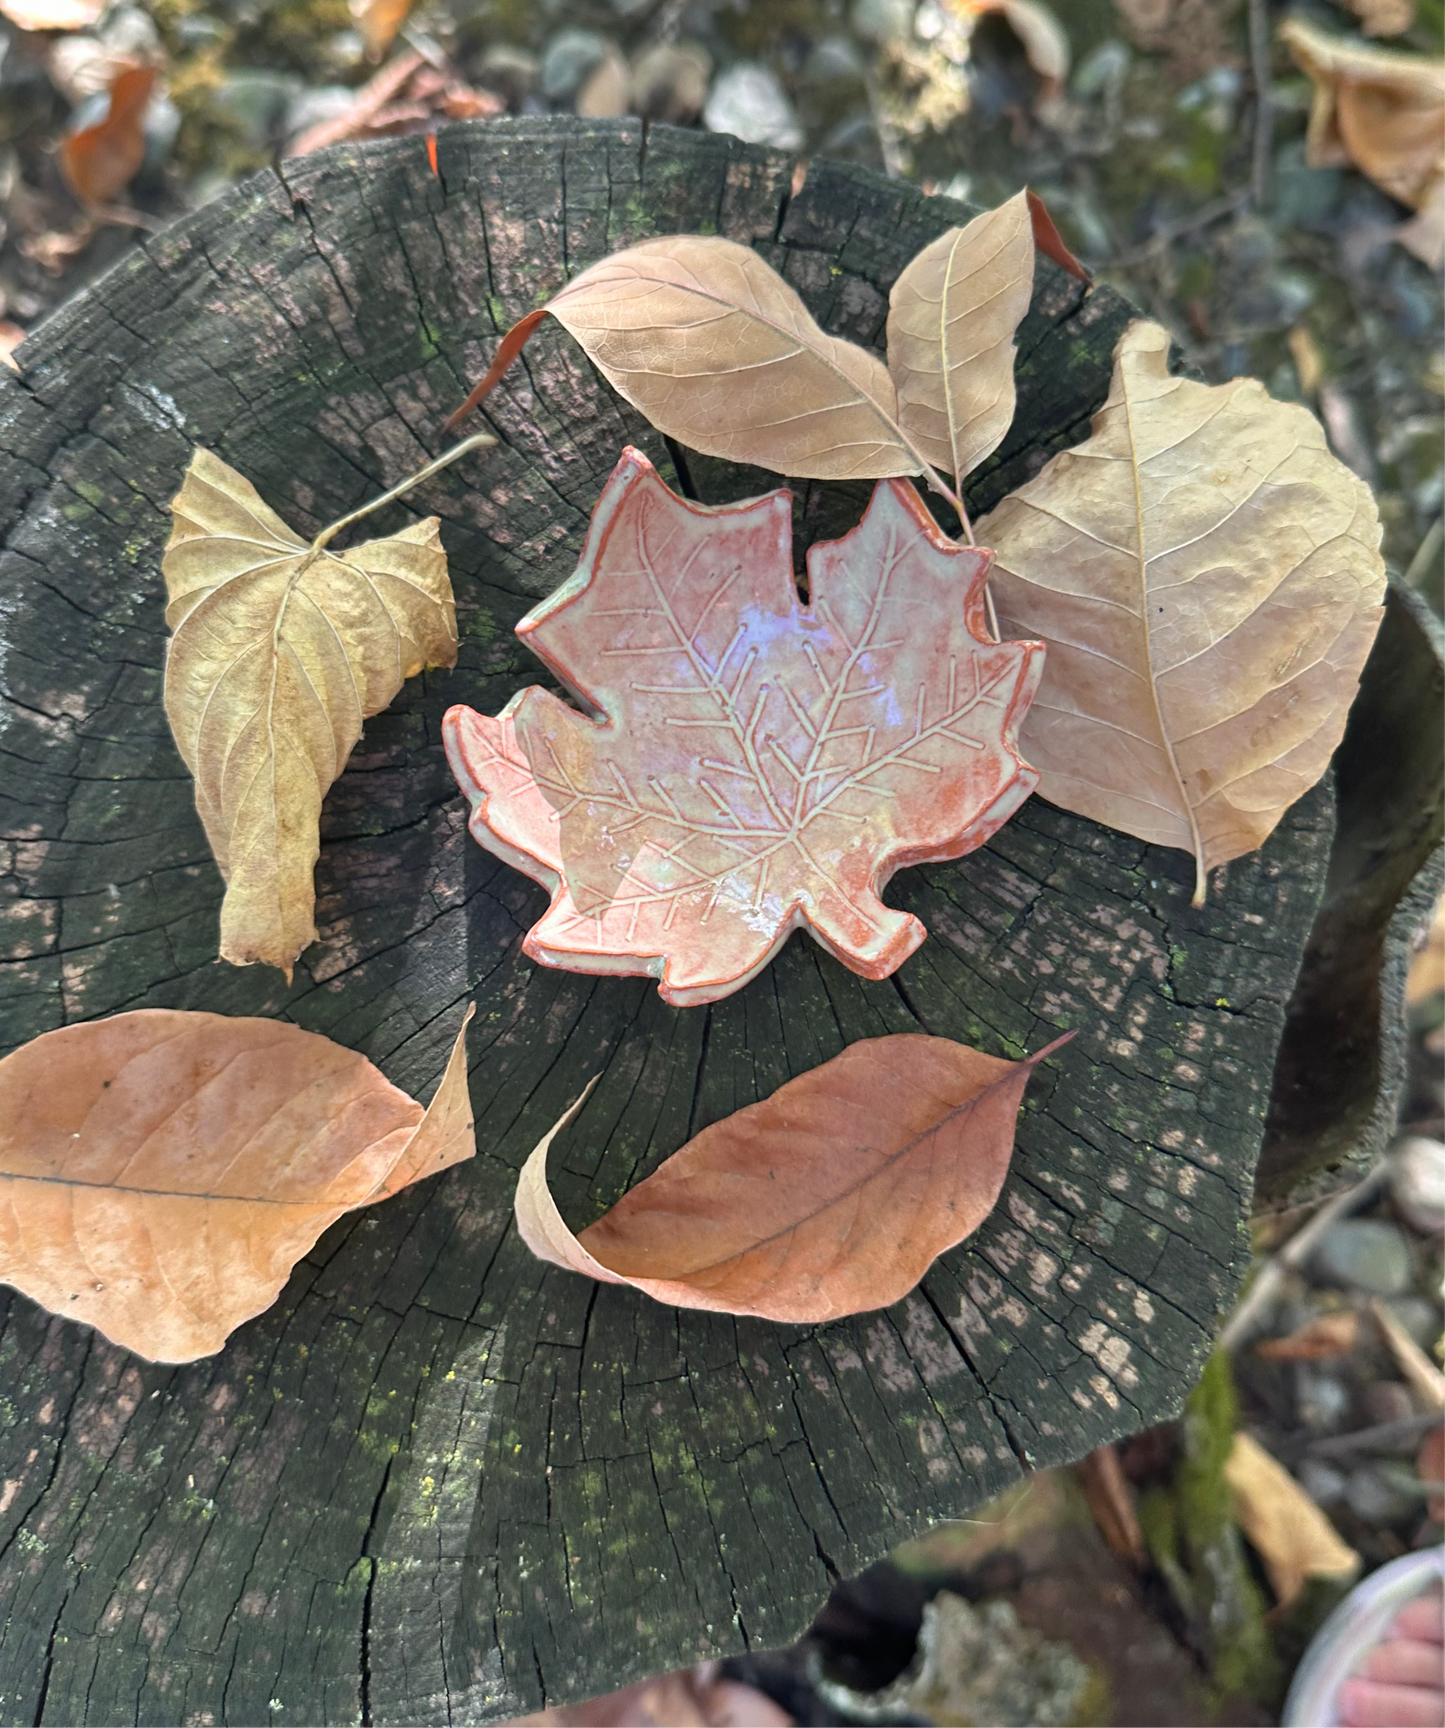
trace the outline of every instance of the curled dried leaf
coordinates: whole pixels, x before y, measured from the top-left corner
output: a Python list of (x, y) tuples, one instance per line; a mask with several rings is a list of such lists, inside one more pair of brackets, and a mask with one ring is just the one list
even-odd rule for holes
[(908, 1293), (937, 1256), (969, 1235), (992, 1209), (1007, 1173), (1018, 1111), (1032, 1070), (1073, 1035), (1068, 1033), (1021, 1063), (995, 1058), (946, 1039), (906, 1033), (856, 1042), (830, 1061), (788, 1082), (770, 1097), (706, 1128), (578, 1236), (564, 1223), (546, 1182), (547, 1149), (585, 1102), (581, 1098), (532, 1151), (519, 1179), (515, 1206), (519, 1233), (538, 1257), (603, 1282), (627, 1284), (665, 1303), (796, 1323), (816, 1323), (889, 1305)]
[(1196, 858), (1196, 903), (1202, 902), (1207, 870), (1260, 846), (1290, 805), (1321, 777), (1337, 744), (1380, 618), (1385, 581), (1378, 514), (1368, 488), (1329, 451), (1319, 424), (1301, 407), (1272, 401), (1252, 379), (1211, 387), (1169, 375), (1167, 331), (1137, 320), (1119, 341), (1110, 393), (1085, 443), (1056, 457), (976, 527), (980, 539), (995, 548), (994, 590), (1003, 633), (1042, 638), (1049, 646), (1040, 691), (1020, 731), (1022, 752), (1040, 772), (1039, 793), (1060, 806), (1153, 843), (1181, 848)]
[(153, 67), (126, 66), (110, 82), (108, 111), (98, 122), (68, 134), (59, 145), (58, 158), (64, 178), (80, 202), (91, 210), (111, 204), (132, 181), (144, 160), (145, 144), (143, 125), (157, 79)]
[(893, 286), (887, 330), (888, 364), (898, 392), (898, 418), (906, 433), (931, 464), (955, 478), (955, 486), (1000, 444), (1015, 414), (1015, 329), (1029, 307), (1034, 273), (1033, 227), (1026, 193), (1021, 192), (1002, 205), (942, 235), (914, 257)]
[(436, 517), (339, 553), (302, 540), (271, 510), (248, 481), (212, 453), (197, 449), (173, 505), (174, 528), (163, 559), (171, 639), (166, 664), (165, 707), (179, 750), (196, 781), (197, 806), (227, 887), (221, 913), (221, 957), (241, 965), (262, 961), (290, 973), (295, 959), (315, 937), (313, 878), (322, 801), (361, 734), (363, 720), (388, 705), (410, 675), (456, 663), (457, 635), (452, 594)]
[(0, 1062), (0, 1277), (55, 1313), (93, 1325), (113, 1341), (155, 1361), (185, 1362), (217, 1351), (233, 1328), (272, 1305), (296, 1262), (337, 1218), (475, 1155), (464, 1046), (469, 1006), (435, 1095), (425, 1111), (360, 1055), (283, 1021), (168, 1010), (139, 1010), (46, 1033)]

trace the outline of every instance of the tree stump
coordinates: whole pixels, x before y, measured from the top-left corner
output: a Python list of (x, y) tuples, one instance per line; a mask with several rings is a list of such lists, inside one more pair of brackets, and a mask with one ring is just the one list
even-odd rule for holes
[[(614, 1687), (650, 1670), (797, 1636), (832, 1583), (940, 1517), (958, 1517), (1020, 1476), (1174, 1413), (1194, 1381), (1247, 1257), (1245, 1220), (1283, 1018), (1324, 884), (1335, 817), (1327, 783), (1298, 803), (1262, 852), (1216, 873), (1206, 907), (1190, 910), (1193, 862), (1031, 801), (990, 846), (959, 862), (901, 872), (889, 895), (924, 919), (930, 939), (892, 980), (866, 982), (798, 936), (753, 985), (709, 1009), (669, 1010), (650, 983), (534, 968), (518, 947), (546, 897), (473, 843), (439, 744), (441, 712), (461, 699), (492, 713), (539, 672), (510, 627), (571, 571), (597, 491), (627, 441), (681, 483), (671, 453), (552, 327), (485, 406), (500, 447), (442, 474), (368, 531), (438, 512), (451, 562), (463, 643), (456, 672), (415, 680), (367, 732), (326, 806), (318, 881), (321, 935), (287, 988), (277, 972), (216, 962), (220, 886), (161, 707), (166, 511), (194, 443), (214, 448), (306, 533), (420, 465), (506, 326), (603, 253), (661, 231), (717, 232), (757, 247), (833, 332), (881, 344), (889, 285), (913, 252), (966, 213), (862, 170), (818, 161), (795, 193), (791, 160), (723, 138), (621, 122), (521, 121), (445, 131), (434, 174), (420, 137), (333, 151), (257, 177), (136, 250), (25, 345), (21, 378), (0, 373), (4, 557), (4, 1037), (13, 1044), (62, 1024), (145, 1005), (286, 1016), (366, 1053), (406, 1089), (429, 1096), (469, 997), (478, 1158), (328, 1232), (277, 1303), (208, 1362), (156, 1367), (5, 1292), (0, 1417), (0, 1714), (6, 1722), (475, 1722)], [(551, 1161), (563, 1212), (580, 1227), (697, 1130), (865, 1036), (919, 1029), (1017, 1055), (1066, 1026), (1079, 1036), (1031, 1085), (1012, 1173), (996, 1214), (895, 1309), (812, 1329), (678, 1311), (538, 1265), (509, 1228), (515, 1171), (594, 1073), (603, 1078)], [(1043, 264), (1021, 344), (1017, 427), (971, 490), (980, 510), (1088, 429), (1129, 307)], [(798, 549), (857, 520), (866, 487), (797, 486)], [(705, 501), (756, 494), (775, 478), (679, 456)]]

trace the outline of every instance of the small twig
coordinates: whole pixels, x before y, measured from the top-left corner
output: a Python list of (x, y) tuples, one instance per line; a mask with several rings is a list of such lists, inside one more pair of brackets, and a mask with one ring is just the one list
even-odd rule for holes
[(1340, 1218), (1369, 1202), (1383, 1183), (1386, 1169), (1382, 1160), (1359, 1183), (1336, 1194), (1271, 1258), (1264, 1262), (1249, 1288), (1220, 1333), (1218, 1347), (1227, 1350), (1237, 1347), (1280, 1292), (1286, 1274), (1303, 1264), (1325, 1232)]
[(870, 71), (864, 74), (865, 94), (879, 143), (880, 152), (885, 172), (890, 178), (901, 179), (907, 177), (908, 165), (897, 129), (887, 114), (881, 95), (881, 89), (874, 74)]
[(1418, 1408), (1437, 1413), (1445, 1409), (1445, 1376), (1408, 1333), (1397, 1318), (1379, 1298), (1370, 1299), (1370, 1310), (1404, 1380), (1409, 1387)]
[(1117, 255), (1103, 265), (1103, 269), (1129, 268), (1137, 264), (1149, 262), (1158, 257), (1175, 241), (1236, 212), (1249, 198), (1250, 194), (1242, 190), (1236, 190), (1203, 206), (1188, 216), (1160, 227), (1150, 239), (1142, 245)]
[(324, 528), (312, 543), (311, 551), (318, 554), (341, 531), (399, 498), (419, 484), (472, 450), (495, 445), (497, 439), (489, 433), (476, 433), (463, 440), (381, 495)]
[(1443, 538), (1445, 538), (1445, 517), (1437, 516), (1431, 525), (1405, 573), (1404, 581), (1407, 586), (1413, 588), (1420, 586), (1440, 565)]
[(1267, 208), (1269, 200), (1272, 158), (1273, 110), (1270, 26), (1267, 0), (1249, 0), (1248, 29), (1251, 72), (1256, 98), (1252, 143), (1250, 197), (1256, 211), (1262, 212)]
[(1394, 1451), (1413, 1443), (1441, 1422), (1439, 1412), (1419, 1414), (1345, 1434), (1321, 1438), (1310, 1442), (1306, 1449), (1310, 1456), (1326, 1456), (1347, 1455), (1353, 1452), (1375, 1450)]

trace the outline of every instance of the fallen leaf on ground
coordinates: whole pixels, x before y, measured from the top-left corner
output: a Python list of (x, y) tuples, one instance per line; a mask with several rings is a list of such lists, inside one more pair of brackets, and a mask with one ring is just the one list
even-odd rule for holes
[(165, 707), (181, 756), (195, 778), (197, 806), (227, 888), (221, 911), (221, 957), (240, 965), (262, 960), (290, 974), (296, 957), (315, 938), (314, 879), (322, 801), (361, 734), (363, 720), (389, 705), (407, 678), (426, 668), (454, 665), (458, 642), (452, 593), (436, 517), (344, 551), (316, 550), (292, 531), (244, 478), (209, 451), (197, 448), (172, 508), (174, 528), (163, 559), (171, 637), (166, 663)]
[(473, 808), (473, 837), (551, 891), (551, 907), (523, 942), (530, 958), (574, 970), (659, 976), (662, 996), (676, 1006), (712, 1001), (744, 985), (800, 926), (853, 971), (874, 979), (891, 974), (925, 937), (922, 923), (877, 898), (898, 867), (963, 855), (988, 839), (1030, 793), (1035, 778), (1012, 744), (1040, 671), (1038, 644), (989, 640), (983, 606), (989, 555), (948, 541), (905, 482), (878, 485), (862, 523), (841, 540), (808, 550), (810, 604), (801, 605), (790, 559), (791, 498), (784, 490), (735, 506), (706, 508), (675, 497), (641, 453), (627, 450), (599, 499), (577, 573), (519, 624), (516, 632), (577, 695), (593, 719), (538, 686), (523, 691), (495, 718), (454, 706), (442, 723), (449, 761)]
[(582, 1104), (575, 1105), (533, 1150), (518, 1180), (516, 1210), (519, 1233), (537, 1257), (603, 1282), (627, 1284), (664, 1303), (807, 1325), (885, 1307), (907, 1295), (936, 1257), (968, 1236), (991, 1211), (1008, 1170), (1018, 1111), (1032, 1070), (1071, 1037), (1069, 1033), (1020, 1063), (992, 1057), (945, 1038), (902, 1033), (853, 1043), (838, 1056), (781, 1086), (772, 1096), (704, 1129), (592, 1225), (574, 1237), (558, 1211), (545, 1178), (548, 1147)]
[(13, 370), (19, 371), (19, 366), (13, 357), (14, 351), (27, 335), (24, 329), (8, 320), (0, 320), (0, 359)]
[(1351, 9), (1361, 19), (1361, 27), (1366, 34), (1377, 36), (1395, 36), (1407, 31), (1414, 24), (1416, 9), (1414, 0), (1348, 0)]
[[(1433, 1485), (1445, 1482), (1445, 1426), (1434, 1428), (1426, 1437), (1417, 1453), (1415, 1467), (1417, 1477), (1422, 1481)], [(1434, 1520), (1445, 1519), (1445, 1496), (1435, 1493), (1427, 1497), (1426, 1516)]]
[(1280, 1609), (1287, 1609), (1299, 1596), (1308, 1577), (1350, 1578), (1359, 1567), (1361, 1557), (1340, 1538), (1330, 1521), (1291, 1474), (1247, 1433), (1236, 1433), (1224, 1473), (1234, 1498), (1236, 1518), (1242, 1531), (1259, 1554)]
[(1434, 995), (1445, 987), (1445, 896), (1437, 904), (1423, 944), (1413, 956), (1407, 980), (1406, 993), (1407, 1005), (1412, 1007)]
[[(895, 387), (883, 362), (857, 345), (826, 334), (814, 322), (796, 292), (753, 251), (733, 241), (684, 234), (653, 240), (614, 254), (580, 273), (540, 311), (523, 319), (502, 345), (513, 357), (546, 313), (563, 325), (618, 391), (662, 432), (703, 453), (808, 478), (877, 478), (922, 473), (926, 462), (899, 424)], [(501, 375), (501, 355), (448, 424), (453, 426), (477, 405)]]
[(786, 1728), (796, 1720), (764, 1693), (750, 1685), (720, 1677), (716, 1661), (643, 1680), (620, 1690), (569, 1705), (553, 1706), (517, 1719), (509, 1728)]
[(421, 53), (413, 51), (398, 56), (356, 92), (352, 105), (339, 114), (321, 121), (287, 141), (286, 154), (299, 157), (339, 142), (433, 131), (440, 121), (495, 117), (505, 109), (503, 100), (491, 92), (474, 89), (452, 71), (432, 65)]
[(1111, 1551), (1139, 1571), (1144, 1571), (1148, 1557), (1138, 1513), (1135, 1491), (1124, 1471), (1117, 1449), (1110, 1443), (1089, 1452), (1074, 1468), (1097, 1527)]
[(1359, 1316), (1351, 1309), (1315, 1316), (1286, 1336), (1265, 1340), (1255, 1346), (1256, 1354), (1268, 1360), (1289, 1361), (1316, 1361), (1334, 1359), (1352, 1352), (1359, 1338)]
[(1018, 39), (1030, 66), (1043, 84), (1042, 95), (1046, 98), (1060, 93), (1069, 72), (1071, 53), (1068, 35), (1055, 12), (1040, 0), (948, 0), (949, 9), (962, 16), (976, 16), (990, 12), (1000, 14)]
[(412, 9), (415, 0), (351, 0), (350, 11), (371, 59), (378, 60), (388, 50)]
[(88, 29), (97, 22), (106, 9), (109, 0), (0, 0), (0, 14), (23, 31), (75, 31)]
[(0, 1061), (0, 1278), (54, 1313), (94, 1326), (114, 1342), (155, 1361), (184, 1362), (218, 1351), (233, 1328), (273, 1304), (295, 1263), (336, 1219), (475, 1155), (464, 1046), (469, 1007), (436, 1093), (425, 1111), (359, 1054), (283, 1021), (170, 1010), (141, 1010), (48, 1032)]
[(1002, 632), (1044, 639), (1049, 651), (1038, 696), (1020, 731), (1023, 754), (1040, 771), (1040, 793), (1055, 804), (1150, 842), (1189, 851), (1196, 859), (1195, 904), (1202, 903), (1208, 870), (1259, 847), (1290, 805), (1319, 780), (1337, 744), (1380, 618), (1385, 584), (1378, 515), (1368, 488), (1328, 451), (1320, 425), (1300, 406), (1273, 402), (1253, 379), (1211, 387), (1168, 374), (1169, 334), (1156, 324), (1136, 320), (1118, 343), (1110, 394), (1084, 444), (1058, 455), (975, 528), (980, 542), (995, 547), (994, 591)]
[(109, 86), (109, 106), (104, 118), (63, 137), (57, 154), (64, 179), (81, 203), (91, 209), (111, 204), (130, 183), (141, 166), (146, 151), (143, 125), (157, 79), (153, 67), (131, 66), (119, 71)]
[(1416, 219), (1395, 232), (1397, 239), (1437, 270), (1445, 257), (1445, 63), (1436, 58), (1371, 47), (1326, 35), (1297, 17), (1280, 25), (1279, 33), (1314, 86), (1307, 138), (1307, 161), (1313, 166), (1354, 165), (1393, 197), (1417, 211)]
[(1005, 203), (940, 236), (913, 258), (892, 288), (887, 329), (888, 367), (897, 389), (898, 419), (915, 448), (961, 487), (963, 478), (999, 446), (1013, 419), (1015, 404), (1015, 330), (1029, 306), (1034, 275), (1034, 241), (1027, 196), (1023, 191)]

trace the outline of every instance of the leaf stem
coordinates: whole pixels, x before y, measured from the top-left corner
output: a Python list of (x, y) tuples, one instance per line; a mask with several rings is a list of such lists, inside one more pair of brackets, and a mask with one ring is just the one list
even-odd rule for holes
[(312, 542), (312, 553), (320, 552), (341, 531), (392, 502), (472, 450), (495, 445), (497, 439), (490, 433), (482, 432), (467, 437), (380, 496), (371, 500), (324, 528)]

